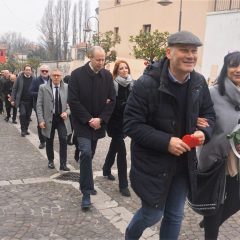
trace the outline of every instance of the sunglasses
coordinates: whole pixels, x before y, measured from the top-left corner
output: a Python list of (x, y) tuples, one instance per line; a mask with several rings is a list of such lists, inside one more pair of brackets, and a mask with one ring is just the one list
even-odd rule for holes
[(42, 73), (48, 73), (48, 70), (41, 70)]
[(54, 77), (60, 77), (62, 75), (56, 74), (51, 75)]

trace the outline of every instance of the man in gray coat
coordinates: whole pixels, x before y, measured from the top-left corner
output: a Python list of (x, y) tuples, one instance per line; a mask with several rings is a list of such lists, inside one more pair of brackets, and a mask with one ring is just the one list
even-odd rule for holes
[(71, 132), (71, 128), (69, 119), (70, 111), (69, 107), (67, 103), (68, 95), (68, 86), (62, 80), (62, 74), (60, 70), (57, 69), (52, 71), (51, 77), (52, 81), (50, 81), (46, 84), (40, 85), (37, 101), (36, 107), (39, 124), (43, 134), (46, 138), (46, 152), (48, 159), (48, 168), (53, 169), (55, 168), (54, 163), (54, 153), (53, 146), (55, 131), (57, 128), (60, 145), (60, 170), (67, 171), (71, 170), (66, 166), (67, 158), (67, 137)]

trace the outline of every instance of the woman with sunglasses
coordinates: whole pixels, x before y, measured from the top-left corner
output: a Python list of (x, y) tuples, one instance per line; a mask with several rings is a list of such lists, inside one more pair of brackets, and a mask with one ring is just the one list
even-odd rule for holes
[[(204, 146), (201, 151), (199, 161), (199, 169), (204, 170), (211, 169), (215, 162), (220, 161), (225, 161), (226, 171), (226, 178), (225, 185), (221, 185), (223, 189), (225, 186), (224, 200), (215, 214), (210, 216), (204, 216), (204, 220), (200, 223), (200, 227), (204, 227), (206, 240), (215, 240), (218, 238), (219, 228), (222, 224), (226, 220), (240, 209), (240, 195), (239, 188), (240, 184), (239, 179), (239, 156), (236, 156), (236, 151), (232, 148), (228, 138), (227, 138), (238, 124), (240, 120), (240, 52), (233, 52), (228, 54), (224, 58), (224, 63), (219, 76), (214, 86), (210, 88), (211, 96), (214, 103), (214, 107), (216, 114), (216, 125), (214, 129), (212, 137), (209, 143)], [(198, 120), (198, 126), (203, 127), (207, 125), (206, 119), (200, 118)]]
[(130, 92), (133, 82), (132, 78), (130, 74), (130, 70), (129, 66), (127, 62), (123, 60), (120, 60), (115, 63), (113, 71), (113, 76), (116, 93), (116, 103), (114, 111), (111, 117), (107, 126), (107, 131), (108, 135), (112, 138), (110, 145), (109, 150), (107, 154), (103, 168), (103, 176), (107, 177), (107, 179), (111, 180), (115, 180), (115, 177), (111, 173), (111, 168), (114, 163), (117, 154), (117, 166), (118, 170), (119, 186), (120, 192), (123, 196), (130, 197), (130, 192), (128, 188), (127, 171), (126, 149), (124, 139), (125, 138), (122, 127), (123, 127), (123, 113), (125, 108), (126, 102)]

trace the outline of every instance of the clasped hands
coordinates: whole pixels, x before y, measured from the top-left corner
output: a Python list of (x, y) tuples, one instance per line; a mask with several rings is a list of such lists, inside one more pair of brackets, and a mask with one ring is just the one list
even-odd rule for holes
[(101, 128), (101, 119), (99, 118), (93, 118), (91, 119), (90, 119), (88, 123), (89, 123), (89, 126), (93, 128), (95, 130), (97, 130)]

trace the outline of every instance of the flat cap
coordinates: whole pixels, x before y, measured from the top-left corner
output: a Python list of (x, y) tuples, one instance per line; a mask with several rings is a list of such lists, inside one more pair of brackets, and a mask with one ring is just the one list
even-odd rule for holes
[(199, 38), (197, 36), (190, 32), (186, 31), (180, 31), (173, 34), (171, 34), (168, 38), (168, 45), (171, 46), (178, 44), (186, 44), (193, 45), (198, 47), (203, 45)]

